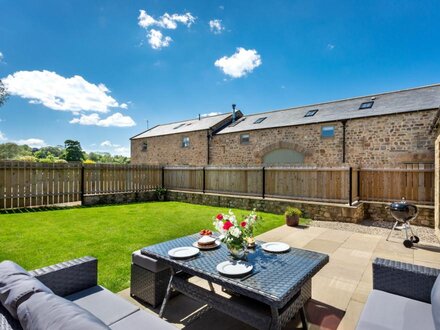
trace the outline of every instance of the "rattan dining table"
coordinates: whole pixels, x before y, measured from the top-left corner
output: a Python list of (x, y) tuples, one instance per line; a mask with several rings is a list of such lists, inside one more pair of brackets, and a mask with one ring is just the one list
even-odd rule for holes
[[(172, 270), (172, 275), (169, 282), (166, 295), (158, 315), (162, 317), (171, 293), (174, 290), (224, 313), (258, 329), (280, 329), (294, 316), (299, 312), (304, 328), (308, 328), (304, 309), (304, 305), (311, 297), (311, 279), (329, 260), (329, 256), (321, 253), (291, 247), (286, 253), (272, 253), (264, 251), (261, 247), (262, 241), (257, 241), (256, 248), (248, 251), (246, 261), (254, 266), (252, 272), (244, 277), (228, 277), (220, 274), (216, 268), (219, 263), (232, 259), (226, 246), (222, 243), (217, 249), (207, 250), (200, 250), (199, 254), (188, 259), (174, 259), (167, 254), (170, 249), (186, 246), (190, 246), (200, 238), (198, 233), (142, 248), (142, 253), (168, 264)], [(203, 287), (188, 280), (192, 275), (206, 280), (209, 284), (209, 289)], [(214, 288), (213, 283), (218, 284), (225, 291), (232, 295), (228, 296), (220, 294)]]

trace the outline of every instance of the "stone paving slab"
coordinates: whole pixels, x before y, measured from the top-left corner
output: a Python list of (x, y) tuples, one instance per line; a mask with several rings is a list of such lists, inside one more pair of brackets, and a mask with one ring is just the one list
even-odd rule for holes
[[(431, 267), (440, 268), (440, 247), (436, 244), (420, 244), (410, 249), (404, 248), (400, 235), (394, 235), (389, 242), (383, 235), (373, 235), (319, 227), (299, 227), (295, 228), (282, 226), (263, 234), (256, 238), (266, 241), (280, 241), (285, 242), (294, 247), (308, 249), (329, 254), (330, 262), (312, 279), (312, 300), (345, 313), (339, 325), (338, 330), (350, 330), (355, 328), (367, 298), (372, 289), (372, 262), (376, 257), (380, 257), (423, 265)], [(171, 300), (165, 316), (179, 328), (192, 329), (207, 329), (213, 330), (228, 329), (251, 329), (244, 324), (213, 309), (191, 323), (187, 323), (188, 315), (204, 307), (184, 296), (180, 295)], [(289, 323), (286, 329), (300, 328), (300, 321), (296, 319)], [(119, 293), (125, 298), (134, 301), (129, 295), (129, 288)], [(159, 310), (137, 303), (143, 308), (157, 314)], [(310, 329), (320, 329), (319, 325), (310, 323)], [(201, 280), (199, 285), (206, 286), (206, 281)], [(314, 310), (308, 307), (309, 314)], [(313, 314), (309, 319), (315, 319)]]

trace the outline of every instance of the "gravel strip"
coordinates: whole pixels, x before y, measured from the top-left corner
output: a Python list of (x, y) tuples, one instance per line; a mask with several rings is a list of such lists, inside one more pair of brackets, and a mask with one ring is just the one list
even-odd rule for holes
[[(351, 223), (340, 222), (332, 221), (324, 221), (312, 220), (309, 225), (311, 226), (327, 228), (331, 229), (376, 235), (387, 237), (394, 223), (390, 222), (379, 221), (365, 220), (357, 224)], [(434, 229), (420, 226), (411, 225), (412, 229), (420, 239), (420, 243), (426, 243), (431, 244), (440, 245), (440, 242), (435, 234)], [(398, 237), (399, 234), (397, 230), (393, 235), (393, 237)], [(404, 237), (404, 232), (400, 233), (403, 241)]]

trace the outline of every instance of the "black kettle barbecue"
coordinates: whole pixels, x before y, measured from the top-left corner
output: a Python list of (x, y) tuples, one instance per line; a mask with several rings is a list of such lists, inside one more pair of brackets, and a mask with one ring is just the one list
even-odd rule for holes
[[(402, 198), (400, 202), (394, 202), (389, 205), (389, 209), (391, 214), (396, 221), (387, 238), (388, 240), (392, 232), (396, 229), (401, 229), (405, 231), (405, 236), (406, 238), (403, 243), (405, 247), (410, 248), (412, 247), (414, 243), (418, 243), (420, 241), (418, 236), (415, 235), (411, 227), (410, 222), (417, 218), (418, 214), (418, 209), (416, 205), (410, 204), (406, 202), (405, 198)], [(410, 237), (408, 234), (408, 229), (412, 235)]]

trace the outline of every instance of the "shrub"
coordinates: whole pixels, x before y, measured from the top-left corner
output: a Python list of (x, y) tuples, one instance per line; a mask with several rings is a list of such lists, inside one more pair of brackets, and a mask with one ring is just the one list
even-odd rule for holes
[(288, 207), (285, 212), (285, 216), (291, 216), (296, 215), (300, 216), (302, 215), (302, 211), (297, 208), (293, 207)]

